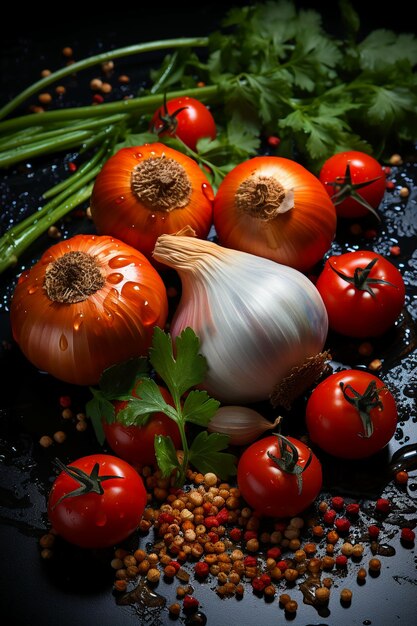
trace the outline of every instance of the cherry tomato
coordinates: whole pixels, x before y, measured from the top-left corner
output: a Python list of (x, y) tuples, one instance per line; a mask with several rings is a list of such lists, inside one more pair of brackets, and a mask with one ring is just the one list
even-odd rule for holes
[(197, 99), (186, 96), (171, 99), (166, 102), (159, 108), (155, 112), (152, 117), (150, 125), (152, 132), (156, 132), (160, 136), (169, 135), (178, 137), (190, 148), (195, 151), (197, 143), (200, 138), (208, 138), (215, 139), (217, 133), (215, 121), (209, 109), (201, 102)]
[[(114, 452), (123, 459), (135, 466), (156, 465), (154, 442), (155, 435), (170, 436), (176, 449), (181, 448), (181, 436), (176, 423), (162, 412), (154, 413), (149, 416), (144, 424), (140, 426), (135, 425), (127, 426), (117, 420), (117, 416), (123, 408), (127, 407), (128, 401), (114, 401), (116, 416), (116, 420), (110, 423), (103, 419), (103, 427), (107, 442)], [(173, 401), (171, 396), (167, 390), (160, 386), (160, 390), (165, 401), (173, 406)]]
[(54, 481), (48, 498), (48, 516), (55, 532), (69, 542), (84, 548), (102, 548), (115, 545), (130, 536), (136, 529), (142, 517), (147, 501), (147, 495), (142, 479), (134, 468), (125, 461), (115, 456), (103, 454), (94, 454), (77, 459), (67, 466), (58, 461), (61, 472)]
[(329, 318), (329, 327), (333, 330), (344, 335), (357, 338), (379, 336), (386, 332), (395, 322), (403, 309), (405, 298), (405, 285), (400, 271), (384, 257), (371, 251), (354, 251), (337, 256), (333, 256), (328, 259), (316, 283), (317, 288), (324, 302)]
[[(322, 470), (320, 462), (313, 452), (302, 442), (291, 437), (284, 438), (280, 435), (275, 434), (258, 440), (249, 446), (242, 454), (239, 460), (237, 471), (237, 482), (242, 496), (258, 515), (273, 517), (289, 517), (297, 515), (308, 507), (315, 499), (319, 493), (322, 485)], [(288, 456), (292, 457), (290, 462), (283, 462), (283, 458)]]
[(363, 152), (357, 151), (345, 151), (332, 156), (324, 163), (320, 172), (319, 178), (336, 206), (336, 212), (339, 217), (349, 218), (362, 217), (378, 208), (384, 195), (386, 187), (386, 176), (382, 166), (375, 158)]
[(376, 376), (366, 371), (349, 369), (332, 374), (317, 385), (311, 394), (306, 406), (306, 424), (311, 441), (326, 452), (336, 457), (347, 459), (359, 459), (371, 456), (386, 446), (396, 431), (398, 415), (394, 398), (383, 382)]

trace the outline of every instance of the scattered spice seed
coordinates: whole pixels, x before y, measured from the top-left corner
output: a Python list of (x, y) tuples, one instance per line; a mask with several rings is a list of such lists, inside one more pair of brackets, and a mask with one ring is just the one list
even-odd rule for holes
[(52, 73), (50, 69), (43, 69), (41, 72), (41, 77), (44, 78), (48, 76)]
[(341, 590), (340, 595), (340, 599), (342, 603), (346, 604), (350, 604), (352, 600), (352, 595), (353, 595), (351, 590), (345, 588)]
[(71, 47), (67, 46), (62, 49), (62, 53), (64, 57), (72, 57), (73, 55), (73, 50)]
[(54, 441), (57, 443), (61, 444), (66, 440), (67, 436), (65, 432), (63, 431), (56, 431), (53, 436)]
[(409, 476), (407, 472), (408, 471), (402, 470), (398, 472), (397, 472), (395, 476), (395, 480), (398, 484), (403, 485), (407, 484)]
[(59, 95), (64, 95), (66, 92), (66, 88), (63, 86), (62, 85), (58, 85), (55, 89), (56, 94)]
[(336, 496), (331, 498), (331, 505), (333, 509), (337, 511), (341, 511), (344, 507), (345, 502), (343, 497), (339, 496)]
[(368, 532), (369, 538), (370, 540), (375, 541), (378, 537), (380, 533), (380, 529), (378, 526), (374, 525), (370, 525), (368, 528)]
[(43, 435), (39, 440), (39, 443), (42, 447), (47, 448), (53, 445), (53, 440), (51, 437), (47, 435)]
[(392, 165), (401, 165), (403, 162), (401, 155), (400, 155), (396, 153), (390, 156), (389, 163)]
[(44, 105), (47, 104), (51, 103), (52, 99), (52, 98), (51, 94), (47, 92), (43, 92), (38, 95), (38, 99), (40, 103)]
[(375, 359), (369, 363), (368, 368), (369, 370), (374, 371), (380, 371), (378, 370), (382, 369), (382, 361), (379, 359)]
[(381, 568), (381, 562), (380, 560), (376, 558), (371, 558), (368, 565), (370, 571), (375, 572), (379, 572)]
[(336, 528), (339, 533), (345, 533), (349, 532), (351, 525), (350, 521), (346, 518), (342, 517), (335, 520), (335, 524)]
[(393, 190), (395, 188), (395, 184), (394, 181), (387, 181), (386, 184), (386, 189), (389, 190)]
[(119, 83), (124, 84), (126, 84), (130, 82), (130, 77), (126, 75), (120, 75), (118, 78)]
[(399, 246), (391, 246), (389, 250), (390, 254), (393, 256), (398, 256), (401, 254), (401, 250)]
[(406, 187), (402, 187), (399, 191), (399, 196), (402, 198), (408, 198), (408, 197), (410, 193), (409, 189)]
[(281, 142), (280, 138), (277, 136), (270, 136), (267, 138), (267, 142), (270, 147), (278, 147)]
[(401, 531), (401, 540), (407, 543), (413, 543), (415, 539), (415, 532), (410, 528), (402, 528)]
[(376, 502), (375, 506), (375, 510), (378, 512), (383, 513), (389, 513), (391, 509), (391, 503), (388, 499), (384, 498), (379, 498)]
[(353, 517), (359, 515), (360, 509), (360, 508), (359, 504), (355, 503), (351, 503), (346, 506), (346, 513), (351, 516)]
[(112, 91), (112, 87), (110, 83), (104, 82), (103, 82), (100, 89), (101, 93), (108, 94)]
[(335, 562), (337, 568), (344, 568), (347, 566), (347, 562), (348, 560), (346, 556), (342, 554), (337, 556)]

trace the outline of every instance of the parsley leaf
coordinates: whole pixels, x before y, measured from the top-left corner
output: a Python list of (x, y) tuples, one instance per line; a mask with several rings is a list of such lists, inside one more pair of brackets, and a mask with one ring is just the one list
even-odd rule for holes
[(213, 472), (221, 478), (226, 480), (228, 476), (236, 475), (236, 460), (233, 454), (221, 451), (228, 446), (229, 435), (217, 433), (209, 433), (206, 431), (201, 431), (194, 439), (190, 448), (190, 462), (202, 473)]

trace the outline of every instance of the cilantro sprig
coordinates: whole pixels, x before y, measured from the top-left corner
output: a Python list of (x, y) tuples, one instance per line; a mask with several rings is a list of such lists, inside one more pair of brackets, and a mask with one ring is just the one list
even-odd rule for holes
[[(178, 455), (170, 436), (156, 435), (154, 443), (157, 462), (163, 476), (168, 477), (174, 474), (176, 486), (181, 486), (185, 482), (187, 467), (191, 465), (204, 474), (210, 470), (225, 479), (236, 473), (236, 458), (233, 454), (223, 451), (228, 447), (229, 436), (218, 433), (207, 433), (207, 426), (221, 404), (203, 391), (195, 388), (204, 381), (208, 366), (205, 357), (199, 353), (200, 342), (192, 328), (188, 327), (173, 342), (170, 335), (156, 326), (153, 333), (152, 345), (149, 351), (149, 363), (155, 374), (155, 378), (150, 377), (147, 359), (133, 359), (125, 363), (113, 366), (104, 372), (98, 390), (92, 389), (93, 397), (86, 406), (87, 413), (92, 419), (99, 441), (104, 442), (104, 438), (101, 423), (102, 417), (110, 422), (117, 419), (125, 425), (142, 425), (154, 412), (162, 412), (176, 423), (181, 436), (182, 453)], [(161, 379), (170, 393), (173, 400), (173, 406), (165, 401), (156, 379)], [(187, 424), (193, 424), (202, 428), (189, 443), (187, 433)], [(115, 417), (114, 400), (124, 400), (128, 403)], [(140, 381), (140, 398), (132, 394)]]

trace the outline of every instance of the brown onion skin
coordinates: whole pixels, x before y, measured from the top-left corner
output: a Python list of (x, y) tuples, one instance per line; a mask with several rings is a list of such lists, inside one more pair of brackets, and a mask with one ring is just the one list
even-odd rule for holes
[[(152, 254), (157, 239), (161, 234), (174, 233), (189, 225), (199, 238), (206, 238), (212, 225), (213, 217), (213, 203), (214, 193), (207, 178), (195, 161), (186, 155), (161, 143), (157, 142), (135, 147), (122, 148), (106, 162), (96, 179), (91, 198), (91, 212), (93, 221), (99, 233), (113, 236), (122, 240), (140, 251), (153, 263)], [(142, 160), (164, 156), (178, 162), (186, 171), (191, 183), (192, 191), (187, 207), (175, 208), (168, 212), (153, 210), (143, 204), (133, 192), (131, 186), (131, 172)]]
[[(220, 244), (226, 247), (246, 252), (275, 261), (302, 271), (308, 271), (318, 262), (329, 249), (334, 238), (336, 229), (336, 210), (327, 193), (318, 179), (300, 164), (287, 158), (271, 156), (260, 156), (248, 160), (240, 164), (227, 174), (220, 185), (214, 201), (214, 225)], [(239, 211), (236, 205), (236, 192), (243, 181), (249, 178), (253, 173), (263, 176), (272, 176), (287, 190), (294, 189), (294, 207), (267, 222)]]
[[(76, 235), (70, 239), (62, 241), (49, 248), (32, 268), (20, 275), (12, 298), (10, 315), (13, 337), (26, 357), (35, 367), (50, 374), (58, 379), (77, 385), (92, 385), (97, 384), (104, 369), (116, 363), (138, 356), (146, 356), (151, 343), (154, 326), (164, 327), (168, 313), (168, 303), (165, 285), (157, 270), (141, 253), (121, 241), (107, 236), (87, 235)], [(95, 256), (105, 279), (104, 286), (83, 301), (69, 304), (51, 301), (43, 287), (46, 268), (55, 260), (72, 251), (81, 251)]]

